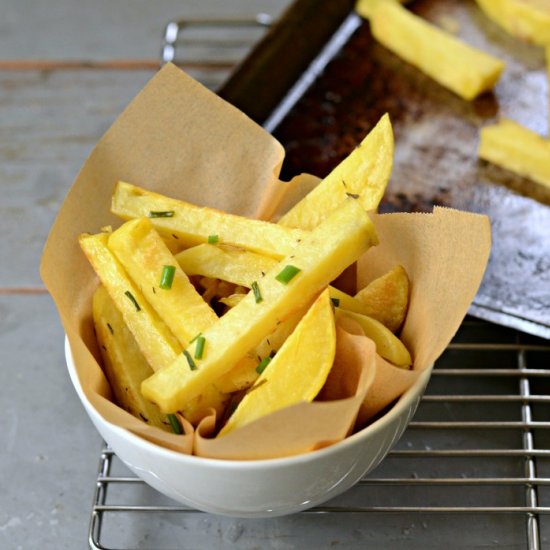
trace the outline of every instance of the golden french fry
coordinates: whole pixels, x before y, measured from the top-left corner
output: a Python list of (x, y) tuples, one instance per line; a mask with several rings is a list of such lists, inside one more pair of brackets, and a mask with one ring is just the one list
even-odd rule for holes
[[(182, 355), (172, 365), (156, 373), (142, 383), (142, 391), (145, 396), (158, 404), (165, 413), (178, 410), (182, 404), (200, 393), (203, 389), (231, 369), (239, 359), (275, 329), (279, 321), (295, 311), (308, 305), (324, 287), (372, 245), (377, 242), (374, 226), (363, 208), (355, 200), (349, 200), (302, 241), (291, 254), (258, 281), (256, 291), (251, 292), (236, 306), (229, 311), (214, 325), (203, 333), (206, 341), (204, 358), (195, 364)], [(295, 276), (285, 284), (283, 275), (293, 271)], [(292, 267), (299, 269), (298, 274)]]
[(191, 339), (217, 321), (218, 317), (209, 305), (204, 301), (154, 228), (149, 219), (141, 218), (125, 223), (110, 235), (108, 245), (142, 293), (181, 344), (182, 348), (186, 347)]
[(169, 198), (123, 182), (118, 182), (113, 195), (111, 211), (125, 220), (136, 218), (149, 218), (159, 233), (176, 236), (183, 246), (189, 247), (215, 240), (220, 243), (240, 247), (279, 259), (291, 253), (308, 233), (298, 229), (292, 229), (264, 221), (246, 218), (205, 207), (201, 207), (179, 200)]
[[(376, 7), (377, 3), (387, 1), (396, 1), (394, 0), (358, 0), (355, 5), (355, 9), (360, 16), (368, 19), (371, 15)], [(410, 3), (411, 0), (397, 0), (402, 4)]]
[(477, 4), (486, 14), (490, 18), (504, 29), (510, 34), (524, 41), (540, 45), (546, 45), (550, 44), (550, 3), (543, 0), (476, 0)]
[(249, 288), (252, 282), (258, 279), (278, 262), (272, 258), (246, 250), (206, 244), (202, 244), (179, 252), (175, 257), (184, 272), (188, 275), (200, 275), (226, 281)]
[[(408, 307), (409, 299), (409, 280), (405, 269), (401, 266), (396, 266), (394, 269), (374, 280), (355, 295), (355, 299), (361, 303), (362, 307), (362, 311), (356, 311), (378, 320), (393, 332), (397, 332), (402, 325), (405, 319)], [(345, 304), (340, 303), (341, 307), (348, 309)]]
[(356, 198), (359, 204), (367, 211), (376, 209), (383, 195), (391, 174), (393, 162), (394, 141), (392, 127), (389, 117), (386, 113), (374, 128), (352, 152), (326, 177), (311, 191), (279, 220), (280, 225), (307, 230), (313, 229), (350, 196)]
[(483, 92), (491, 89), (496, 83), (504, 68), (504, 63), (495, 57), (470, 46), (412, 13), (395, 1), (377, 2), (369, 16), (373, 35), (379, 42), (391, 51), (464, 99), (471, 100)]
[(409, 368), (412, 363), (412, 359), (405, 345), (387, 328), (381, 323), (372, 318), (353, 312), (344, 310), (340, 308), (335, 308), (335, 315), (338, 322), (345, 328), (346, 317), (358, 323), (366, 336), (375, 342), (377, 353), (382, 357), (398, 367)]
[(153, 371), (141, 352), (134, 338), (124, 322), (122, 315), (114, 304), (104, 286), (99, 286), (93, 297), (92, 308), (95, 330), (103, 361), (104, 370), (117, 403), (125, 410), (149, 424), (170, 432), (170, 425), (166, 416), (160, 412), (157, 406), (147, 400), (141, 395), (140, 386), (142, 381), (151, 375)]
[(253, 387), (249, 390), (218, 435), (222, 436), (261, 417), (293, 404), (312, 401), (322, 387), (332, 366), (335, 354), (336, 338), (334, 316), (328, 290), (325, 290), (311, 307), (270, 363), (266, 366)]
[(481, 131), (481, 136), (479, 150), (479, 157), (492, 163), (521, 175), (550, 188), (550, 140), (546, 139), (534, 132), (510, 120), (502, 119), (499, 123), (484, 127)]
[(171, 364), (182, 350), (181, 346), (165, 324), (145, 298), (142, 293), (129, 277), (120, 263), (107, 246), (108, 234), (102, 233), (94, 235), (81, 235), (79, 239), (80, 245), (105, 288), (123, 317), (125, 323), (134, 337), (139, 348), (154, 371), (158, 370)]

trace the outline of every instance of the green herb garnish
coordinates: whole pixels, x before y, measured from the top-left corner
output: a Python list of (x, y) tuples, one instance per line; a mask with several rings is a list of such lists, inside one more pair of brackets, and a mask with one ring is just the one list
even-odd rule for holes
[(176, 268), (172, 265), (165, 265), (162, 272), (159, 286), (163, 289), (167, 290), (171, 289), (175, 273)]
[(193, 359), (190, 354), (187, 350), (184, 350), (183, 353), (187, 360), (190, 370), (197, 370), (197, 367)]
[(340, 299), (338, 298), (331, 298), (332, 304), (333, 302), (334, 307), (339, 307), (340, 303)]
[(279, 274), (275, 276), (276, 280), (284, 284), (287, 284), (302, 270), (292, 265), (287, 265)]
[(253, 291), (256, 303), (259, 303), (263, 301), (263, 298), (258, 284), (255, 280), (251, 285), (251, 287)]
[(268, 366), (272, 359), (270, 356), (267, 356), (259, 363), (255, 370), (258, 374), (262, 374), (266, 367)]
[(195, 353), (194, 354), (195, 359), (201, 359), (203, 355), (206, 339), (202, 336), (198, 336), (196, 339)]
[(217, 244), (219, 241), (219, 236), (216, 234), (212, 234), (214, 235), (209, 235), (207, 239), (208, 244)]
[(141, 310), (141, 308), (133, 295), (130, 291), (127, 291), (123, 294), (125, 294), (133, 304), (137, 312)]
[(148, 215), (149, 218), (169, 218), (174, 216), (175, 212), (172, 210), (170, 211), (150, 211)]
[(182, 428), (178, 419), (174, 414), (168, 414), (167, 417), (169, 421), (173, 431), (175, 434), (180, 435), (183, 433)]

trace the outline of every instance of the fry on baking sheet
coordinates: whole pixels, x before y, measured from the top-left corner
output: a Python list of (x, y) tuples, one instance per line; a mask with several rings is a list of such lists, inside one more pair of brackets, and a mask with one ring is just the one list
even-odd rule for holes
[(544, 138), (538, 134), (508, 119), (503, 119), (496, 124), (484, 127), (481, 131), (479, 151), (479, 157), (485, 160), (521, 175), (550, 188), (550, 140)]
[(365, 14), (370, 20), (372, 34), (380, 43), (391, 51), (464, 99), (471, 100), (486, 91), (491, 90), (498, 80), (505, 66), (501, 60), (471, 46), (415, 15), (394, 0), (377, 1), (373, 9)]

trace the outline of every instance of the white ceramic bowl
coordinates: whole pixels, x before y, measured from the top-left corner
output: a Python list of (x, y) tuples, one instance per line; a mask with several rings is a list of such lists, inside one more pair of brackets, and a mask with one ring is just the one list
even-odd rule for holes
[(320, 504), (344, 492), (377, 466), (401, 436), (415, 411), (431, 374), (431, 368), (422, 373), (414, 384), (398, 401), (388, 413), (361, 431), (334, 445), (314, 452), (287, 458), (251, 461), (236, 461), (199, 458), (164, 449), (104, 420), (85, 397), (76, 373), (69, 343), (66, 339), (65, 351), (69, 374), (79, 397), (92, 421), (103, 438), (113, 449), (121, 460), (138, 476), (155, 489), (181, 503), (206, 512), (244, 518), (281, 516), (304, 510)]

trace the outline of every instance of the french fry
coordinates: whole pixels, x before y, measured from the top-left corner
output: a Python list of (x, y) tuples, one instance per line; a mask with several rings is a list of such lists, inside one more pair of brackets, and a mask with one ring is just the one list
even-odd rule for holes
[(504, 63), (496, 58), (470, 46), (412, 13), (395, 1), (389, 0), (375, 3), (373, 11), (369, 14), (372, 34), (379, 42), (391, 51), (464, 99), (471, 100), (483, 92), (492, 89), (498, 80), (504, 68)]
[(185, 248), (204, 243), (214, 239), (218, 242), (243, 248), (279, 259), (291, 253), (300, 241), (306, 237), (307, 232), (297, 229), (292, 229), (268, 222), (237, 216), (206, 207), (201, 207), (179, 200), (169, 198), (123, 182), (118, 182), (113, 195), (111, 210), (115, 214), (126, 220), (145, 217), (150, 219), (156, 229), (161, 233), (176, 237)]
[(139, 348), (154, 371), (159, 370), (171, 364), (177, 355), (181, 354), (182, 348), (172, 333), (147, 301), (140, 290), (131, 280), (120, 263), (107, 246), (108, 234), (102, 233), (94, 235), (85, 234), (80, 236), (79, 241), (80, 245), (105, 288), (123, 317), (124, 321), (133, 335)]
[(510, 34), (524, 41), (540, 45), (546, 45), (550, 44), (550, 3), (538, 0), (475, 0), (485, 14), (504, 29)]
[(200, 275), (226, 281), (249, 288), (252, 282), (260, 278), (262, 273), (266, 273), (278, 262), (270, 257), (245, 250), (207, 244), (202, 244), (182, 251), (174, 256), (186, 275)]
[(376, 209), (383, 195), (392, 171), (394, 145), (393, 132), (389, 117), (386, 113), (378, 123), (356, 148), (326, 177), (311, 191), (279, 220), (279, 225), (307, 230), (313, 229), (350, 196), (356, 198), (360, 205), (367, 211)]
[[(405, 269), (401, 266), (397, 266), (389, 272), (374, 280), (355, 295), (355, 300), (362, 304), (362, 311), (356, 311), (377, 320), (383, 324), (393, 332), (397, 332), (402, 325), (405, 319), (408, 307), (409, 299), (409, 280)], [(340, 305), (345, 309), (349, 309), (354, 310), (341, 303)]]
[[(231, 282), (249, 288), (253, 281), (261, 279), (265, 273), (275, 266), (277, 262), (271, 258), (240, 249), (224, 249), (218, 246), (205, 244), (190, 248), (176, 255), (176, 258), (186, 273), (202, 275)], [(408, 280), (405, 271), (400, 267), (391, 272), (384, 278), (355, 297), (349, 295), (332, 286), (329, 287), (331, 297), (341, 308), (375, 318), (394, 332), (401, 326), (407, 309), (408, 299)], [(234, 295), (220, 301), (234, 308), (244, 295)]]
[(140, 389), (141, 382), (153, 373), (151, 367), (145, 359), (131, 333), (124, 322), (122, 315), (116, 307), (104, 286), (99, 286), (93, 297), (92, 308), (95, 330), (102, 357), (105, 371), (117, 403), (128, 412), (153, 426), (169, 431), (170, 425), (166, 415), (162, 414), (156, 405), (143, 398)]
[[(182, 354), (172, 365), (156, 373), (142, 383), (142, 391), (145, 397), (158, 404), (163, 412), (174, 412), (233, 367), (241, 357), (275, 329), (279, 321), (291, 312), (307, 306), (324, 287), (372, 245), (378, 243), (374, 226), (361, 206), (355, 200), (349, 200), (302, 241), (291, 254), (258, 281), (257, 292), (249, 292), (245, 298), (203, 334), (206, 341), (204, 358), (194, 363)], [(281, 281), (283, 272), (288, 273), (288, 266), (294, 266), (300, 270), (286, 285)], [(193, 351), (192, 347), (186, 350), (187, 354)]]
[(521, 175), (550, 188), (550, 141), (530, 130), (508, 119), (502, 119), (499, 123), (484, 127), (481, 131), (481, 136), (479, 150), (479, 157), (485, 160)]
[(178, 340), (184, 349), (191, 339), (217, 321), (218, 317), (209, 305), (204, 301), (154, 228), (149, 219), (141, 218), (125, 223), (110, 235), (108, 245), (122, 265), (135, 284)]
[(245, 396), (218, 435), (223, 436), (240, 427), (275, 411), (300, 402), (311, 402), (320, 391), (332, 366), (336, 345), (336, 335), (334, 317), (328, 290), (325, 290), (310, 308), (275, 356), (265, 367), (255, 384)]
[(412, 363), (412, 359), (409, 352), (403, 343), (387, 328), (381, 323), (372, 318), (357, 313), (344, 310), (340, 308), (335, 308), (335, 315), (338, 322), (345, 328), (346, 317), (358, 323), (366, 336), (375, 342), (377, 353), (382, 357), (398, 367), (409, 368)]

